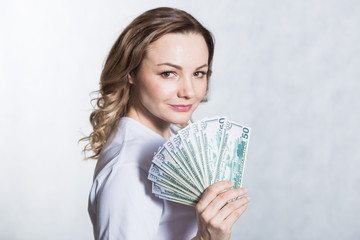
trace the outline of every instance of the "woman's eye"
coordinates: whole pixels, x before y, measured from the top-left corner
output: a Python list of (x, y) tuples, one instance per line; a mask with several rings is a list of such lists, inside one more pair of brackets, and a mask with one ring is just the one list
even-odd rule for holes
[(205, 76), (207, 74), (204, 72), (195, 72), (194, 75), (196, 77), (201, 78)]
[(165, 78), (171, 78), (175, 76), (174, 73), (175, 72), (165, 72), (161, 73), (161, 76)]

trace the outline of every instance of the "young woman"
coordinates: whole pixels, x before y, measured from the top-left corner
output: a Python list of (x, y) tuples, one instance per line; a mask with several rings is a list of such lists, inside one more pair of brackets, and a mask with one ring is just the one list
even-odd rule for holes
[[(249, 197), (242, 197), (246, 193), (246, 189), (242, 188), (227, 190), (234, 185), (230, 182), (224, 181), (216, 183), (207, 188), (195, 208), (157, 198), (151, 192), (151, 183), (147, 178), (153, 154), (172, 134), (172, 124), (185, 125), (190, 119), (192, 114), (206, 94), (211, 73), (214, 45), (211, 33), (189, 14), (181, 10), (169, 8), (158, 8), (146, 12), (135, 19), (121, 34), (109, 53), (102, 73), (97, 107), (89, 118), (94, 130), (86, 139), (90, 142), (86, 149), (94, 152), (93, 158), (98, 159), (89, 199), (89, 213), (93, 224), (95, 239), (229, 239), (233, 223), (245, 212)], [(237, 201), (228, 202), (237, 197), (241, 197)]]

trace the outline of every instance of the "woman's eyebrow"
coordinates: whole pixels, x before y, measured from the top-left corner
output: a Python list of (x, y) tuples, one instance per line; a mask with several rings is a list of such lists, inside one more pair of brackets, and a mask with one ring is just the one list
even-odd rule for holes
[(159, 66), (163, 65), (167, 65), (173, 67), (177, 69), (182, 70), (182, 67), (181, 66), (170, 63), (166, 63), (168, 62), (164, 63), (156, 64)]
[[(156, 64), (159, 66), (163, 65), (167, 65), (173, 67), (177, 69), (182, 70), (182, 67), (181, 66), (170, 63), (166, 63), (168, 62), (164, 63)], [(209, 65), (205, 64), (203, 65), (202, 65), (196, 68), (196, 70), (200, 69), (204, 67), (206, 67)]]
[(207, 67), (209, 65), (205, 64), (197, 68), (195, 69), (198, 70), (204, 67)]

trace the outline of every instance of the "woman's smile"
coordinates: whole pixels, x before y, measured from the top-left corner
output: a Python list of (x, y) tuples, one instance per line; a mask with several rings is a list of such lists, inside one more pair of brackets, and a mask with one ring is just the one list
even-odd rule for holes
[(169, 105), (175, 110), (181, 112), (186, 112), (190, 110), (192, 106), (192, 104), (189, 104), (185, 105)]

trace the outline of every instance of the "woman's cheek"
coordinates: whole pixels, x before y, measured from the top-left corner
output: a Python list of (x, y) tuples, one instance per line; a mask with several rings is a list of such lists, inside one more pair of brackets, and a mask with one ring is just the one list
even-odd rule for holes
[(175, 84), (164, 84), (160, 86), (157, 86), (154, 90), (154, 91), (158, 97), (165, 99), (171, 98), (175, 96), (177, 96), (177, 88)]
[(200, 87), (199, 85), (199, 89), (201, 89), (199, 92), (199, 98), (204, 99), (202, 98), (206, 95), (207, 91), (207, 83), (202, 83)]

